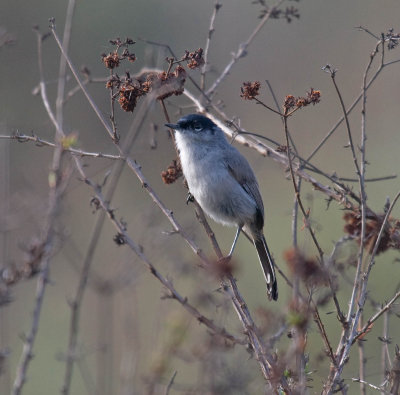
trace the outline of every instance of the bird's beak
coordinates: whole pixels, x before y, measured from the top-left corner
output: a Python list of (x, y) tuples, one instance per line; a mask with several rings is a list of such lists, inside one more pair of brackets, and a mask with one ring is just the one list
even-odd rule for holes
[(167, 123), (164, 125), (172, 129), (175, 129), (173, 130), (179, 129), (178, 125), (177, 124)]

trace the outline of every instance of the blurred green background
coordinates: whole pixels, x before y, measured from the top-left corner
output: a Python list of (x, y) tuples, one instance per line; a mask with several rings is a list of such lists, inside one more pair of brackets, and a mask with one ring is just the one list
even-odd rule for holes
[[(242, 81), (260, 80), (264, 86), (260, 99), (274, 105), (264, 81), (268, 79), (280, 101), (288, 94), (301, 96), (311, 87), (322, 91), (322, 100), (317, 106), (299, 111), (289, 125), (301, 156), (308, 156), (342, 113), (329, 76), (320, 69), (329, 62), (338, 69), (337, 80), (347, 106), (360, 93), (364, 69), (377, 40), (354, 27), (362, 25), (378, 35), (392, 27), (399, 31), (400, 3), (396, 0), (376, 0), (330, 1), (304, 0), (283, 4), (299, 8), (300, 18), (288, 23), (283, 20), (270, 20), (220, 87), (217, 98), (223, 100), (228, 117), (238, 117), (244, 128), (267, 136), (283, 144), (284, 138), (280, 118), (251, 102), (245, 102), (239, 97)], [(161, 368), (163, 382), (156, 384), (155, 393), (161, 393), (176, 369), (176, 387), (170, 393), (180, 393), (202, 382), (201, 356), (209, 335), (176, 302), (160, 299), (162, 288), (127, 248), (117, 246), (111, 239), (116, 230), (106, 221), (99, 241), (82, 313), (79, 341), (82, 354), (75, 369), (71, 393), (126, 394), (151, 393), (149, 382)], [(100, 54), (112, 50), (108, 39), (130, 37), (138, 41), (132, 49), (138, 59), (135, 64), (121, 66), (120, 75), (128, 68), (134, 73), (144, 66), (166, 67), (164, 60), (168, 53), (137, 39), (142, 38), (170, 45), (176, 54), (204, 47), (214, 2), (178, 0), (116, 1), (88, 1), (76, 3), (69, 54), (76, 67), (87, 65), (93, 77), (107, 77)], [(61, 388), (65, 365), (61, 360), (67, 346), (70, 311), (68, 304), (77, 287), (79, 272), (96, 216), (89, 204), (93, 192), (74, 176), (67, 191), (58, 223), (58, 248), (51, 265), (51, 282), (46, 291), (39, 331), (23, 394), (55, 394)], [(34, 133), (45, 139), (53, 140), (54, 132), (39, 95), (33, 97), (32, 92), (39, 81), (35, 24), (45, 33), (49, 17), (55, 17), (57, 32), (62, 36), (67, 1), (37, 1), (29, 4), (21, 1), (1, 0), (0, 26), (15, 38), (15, 44), (0, 48), (0, 134)], [(111, 204), (128, 224), (129, 233), (163, 274), (173, 278), (175, 286), (197, 306), (232, 331), (242, 330), (229, 304), (215, 291), (220, 284), (195, 266), (196, 259), (178, 236), (166, 235), (171, 226), (149, 198), (131, 172), (124, 171)], [(49, 148), (0, 140), (4, 159), (0, 174), (3, 185), (9, 180), (8, 215), (0, 220), (6, 245), (2, 254), (3, 264), (19, 264), (23, 258), (22, 248), (39, 235), (47, 204), (47, 179), (52, 153)], [(193, 206), (184, 204), (187, 190), (178, 182), (170, 186), (163, 184), (160, 175), (174, 157), (174, 149), (162, 125), (165, 121), (160, 106), (155, 103), (130, 153), (138, 161), (150, 183), (197, 243), (212, 256), (208, 241), (194, 217)], [(400, 140), (398, 116), (400, 83), (398, 64), (385, 69), (368, 93), (367, 140), (368, 178), (397, 174), (400, 162), (398, 151)], [(280, 267), (286, 270), (281, 253), (291, 246), (292, 185), (279, 165), (247, 148), (240, 148), (256, 170), (266, 209), (266, 237)], [(208, 85), (218, 76), (240, 43), (246, 40), (256, 26), (261, 7), (249, 0), (223, 1), (217, 17), (209, 55), (211, 69), (207, 76)], [(21, 335), (30, 327), (36, 280), (22, 281), (12, 289), (13, 302), (0, 309), (1, 347), (10, 351), (0, 378), (0, 394), (9, 393), (22, 347)], [(280, 298), (277, 304), (268, 304), (255, 252), (245, 239), (240, 239), (236, 252), (239, 269), (236, 275), (240, 289), (254, 314), (263, 309), (276, 312), (285, 311), (290, 292), (280, 280)], [(76, 94), (65, 106), (65, 132), (79, 132), (79, 146), (89, 151), (117, 152), (82, 94)], [(263, 386), (256, 361), (236, 347), (223, 364), (218, 360), (208, 361), (210, 367), (221, 373), (221, 388), (213, 393), (261, 393)], [(303, 192), (322, 246), (330, 254), (334, 241), (343, 236), (342, 209), (334, 202), (327, 211), (325, 197), (304, 184)], [(342, 125), (313, 160), (324, 172), (355, 178), (350, 151), (343, 148), (347, 143), (346, 131)], [(386, 253), (378, 258), (370, 283), (371, 293), (376, 301), (388, 300), (398, 284), (400, 270), (396, 253)], [(60, 54), (52, 37), (43, 42), (44, 69), (48, 92), (54, 107)], [(375, 339), (382, 334), (380, 322), (370, 332), (366, 346), (368, 381), (380, 383), (380, 343)], [(393, 197), (399, 187), (398, 179), (368, 184), (369, 207), (381, 213), (387, 196)], [(88, 89), (105, 116), (109, 114), (109, 95), (103, 84), (89, 84)], [(112, 163), (104, 159), (86, 160), (88, 173), (100, 184)], [(310, 370), (314, 371), (311, 393), (318, 393), (330, 365), (310, 359)], [(235, 231), (211, 224), (224, 251), (228, 250)], [(340, 334), (334, 314), (322, 318), (335, 345)], [(317, 355), (323, 346), (316, 329), (312, 328), (308, 338), (311, 355)], [(350, 117), (355, 141), (360, 142), (361, 115), (359, 106)], [(132, 116), (117, 109), (117, 122), (122, 137), (132, 121)], [(317, 254), (307, 233), (300, 231), (300, 246), (310, 257)], [(172, 98), (169, 107), (172, 118), (177, 118), (177, 104), (188, 104), (183, 98)], [(150, 148), (151, 122), (158, 125), (157, 150)], [(356, 364), (348, 366), (343, 378), (357, 377), (357, 357), (355, 352), (352, 358)], [(399, 327), (394, 318), (389, 329), (394, 343), (398, 342)], [(223, 387), (227, 377), (245, 383), (248, 387)], [(339, 296), (345, 310), (350, 290), (349, 286), (341, 288)], [(120, 287), (110, 292), (107, 286), (116, 278), (122, 278)], [(351, 393), (358, 393), (358, 385), (348, 382)], [(387, 59), (400, 58), (399, 51), (394, 50)], [(173, 351), (173, 357), (166, 362), (162, 358)], [(76, 86), (71, 77), (66, 90)], [(191, 73), (198, 81), (199, 71)], [(394, 216), (399, 216), (400, 209), (394, 209)], [(366, 317), (373, 311), (368, 305)], [(195, 93), (189, 82), (186, 88)]]

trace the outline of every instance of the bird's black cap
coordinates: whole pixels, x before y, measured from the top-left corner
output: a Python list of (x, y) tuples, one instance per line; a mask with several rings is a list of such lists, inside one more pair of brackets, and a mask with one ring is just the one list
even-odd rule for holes
[(189, 114), (182, 117), (178, 120), (177, 124), (166, 123), (165, 126), (169, 127), (173, 129), (183, 129), (194, 128), (194, 125), (200, 125), (204, 129), (212, 129), (216, 126), (212, 120), (205, 116), (200, 114)]

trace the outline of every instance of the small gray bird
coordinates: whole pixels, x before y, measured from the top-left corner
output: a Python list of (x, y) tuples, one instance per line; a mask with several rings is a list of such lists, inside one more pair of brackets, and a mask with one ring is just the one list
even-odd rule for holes
[(179, 151), (183, 173), (188, 183), (190, 194), (194, 197), (205, 212), (216, 222), (237, 227), (237, 231), (228, 257), (231, 257), (242, 228), (251, 237), (256, 248), (266, 282), (268, 296), (276, 301), (278, 297), (277, 283), (273, 261), (263, 234), (264, 216), (264, 208), (257, 181), (248, 161), (241, 155), (239, 151), (228, 142), (223, 132), (215, 123), (205, 116), (197, 114), (191, 114), (183, 117), (175, 124), (165, 124), (176, 131), (176, 144)]

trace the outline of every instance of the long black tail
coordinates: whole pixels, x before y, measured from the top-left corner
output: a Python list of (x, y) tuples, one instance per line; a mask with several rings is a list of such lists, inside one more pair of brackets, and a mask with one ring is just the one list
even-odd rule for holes
[(270, 299), (277, 300), (278, 298), (278, 294), (277, 281), (274, 266), (274, 262), (268, 249), (267, 244), (263, 235), (261, 234), (259, 237), (254, 237), (253, 241), (257, 251), (262, 268), (265, 279), (266, 280), (267, 292)]

